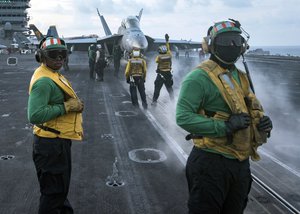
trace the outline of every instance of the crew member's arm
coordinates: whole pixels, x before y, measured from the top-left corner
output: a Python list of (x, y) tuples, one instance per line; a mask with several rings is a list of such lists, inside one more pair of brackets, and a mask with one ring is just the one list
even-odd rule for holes
[(131, 63), (131, 61), (129, 60), (126, 67), (125, 72), (126, 81), (128, 78), (129, 80), (130, 75)]
[(48, 78), (41, 78), (40, 80), (36, 81), (32, 87), (29, 97), (28, 104), (28, 118), (31, 123), (36, 124), (41, 124), (55, 118), (60, 116), (66, 113), (64, 105), (64, 95), (62, 90), (58, 88), (56, 84), (52, 80)]
[(146, 61), (143, 59), (143, 67), (144, 75), (144, 79), (146, 82), (147, 68)]
[(167, 34), (165, 34), (166, 45), (167, 49), (167, 54), (170, 54), (172, 57), (172, 55), (169, 42), (169, 35)]
[(96, 51), (96, 57), (95, 62), (99, 62), (98, 61), (100, 57), (100, 51), (98, 51), (100, 50)]
[[(199, 114), (198, 113), (199, 109), (209, 109), (213, 111), (218, 111), (213, 107), (222, 105), (224, 103), (213, 102), (213, 100), (208, 101), (211, 103), (206, 103), (210, 96), (216, 96), (211, 93), (214, 86), (211, 82), (208, 76), (201, 74), (197, 71), (192, 71), (184, 80), (182, 83), (176, 109), (176, 121), (179, 126), (185, 130), (190, 133), (199, 135), (204, 136), (215, 137), (219, 137), (226, 136), (226, 129), (224, 121), (212, 119)], [(198, 77), (201, 76), (201, 78)]]

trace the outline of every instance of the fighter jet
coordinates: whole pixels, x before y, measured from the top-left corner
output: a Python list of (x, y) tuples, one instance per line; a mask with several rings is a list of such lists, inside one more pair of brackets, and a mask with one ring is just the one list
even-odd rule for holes
[[(150, 49), (155, 50), (160, 45), (165, 44), (165, 40), (161, 39), (155, 39), (151, 37), (144, 34), (140, 27), (140, 23), (143, 9), (140, 10), (139, 15), (135, 16), (129, 16), (122, 21), (117, 34), (112, 34), (103, 15), (101, 15), (97, 7), (97, 12), (103, 27), (106, 36), (101, 38), (97, 39), (97, 43), (104, 44), (106, 50), (111, 54), (113, 45), (119, 45), (123, 51), (124, 51), (125, 55), (131, 52), (133, 48), (139, 48), (143, 53)], [(178, 48), (182, 49), (193, 48), (201, 48), (201, 42), (195, 42), (184, 40), (169, 40), (172, 50), (172, 46)]]
[[(91, 44), (96, 44), (97, 40), (97, 37), (93, 35), (91, 36), (83, 36), (73, 37), (63, 38), (67, 45), (69, 49), (73, 51), (76, 50), (80, 50), (84, 51), (88, 50), (88, 46)], [(29, 27), (34, 33), (38, 41), (37, 45), (43, 38), (44, 38), (48, 36), (59, 37), (57, 30), (55, 25), (53, 25), (49, 26), (48, 30), (46, 35), (42, 34), (38, 28), (33, 24), (30, 24)]]

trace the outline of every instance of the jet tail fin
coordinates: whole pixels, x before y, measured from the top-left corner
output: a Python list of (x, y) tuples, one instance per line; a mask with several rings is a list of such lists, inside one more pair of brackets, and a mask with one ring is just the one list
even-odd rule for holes
[(143, 7), (140, 11), (138, 16), (137, 17), (139, 20), (140, 22), (141, 18), (143, 11)]
[(50, 36), (54, 37), (59, 38), (57, 30), (55, 25), (53, 25), (49, 27), (47, 33), (47, 37)]
[(40, 40), (44, 39), (44, 36), (38, 29), (34, 24), (30, 24), (29, 27), (34, 33), (37, 38), (38, 41), (42, 41)]
[(97, 12), (101, 22), (106, 35), (107, 36), (112, 35), (112, 34), (107, 24), (105, 19), (104, 18), (99, 12), (99, 11), (97, 7)]

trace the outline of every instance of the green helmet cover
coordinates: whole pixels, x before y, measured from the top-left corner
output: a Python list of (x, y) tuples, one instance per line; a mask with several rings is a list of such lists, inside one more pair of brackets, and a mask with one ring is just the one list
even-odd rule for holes
[(225, 32), (235, 32), (242, 33), (241, 29), (237, 27), (236, 27), (234, 23), (229, 21), (223, 21), (215, 23), (211, 31), (210, 30), (210, 35), (213, 40), (217, 35), (218, 35)]
[(64, 41), (65, 40), (63, 40), (59, 38), (51, 37), (47, 37), (41, 46), (41, 49), (44, 50), (58, 49), (67, 50), (67, 47)]

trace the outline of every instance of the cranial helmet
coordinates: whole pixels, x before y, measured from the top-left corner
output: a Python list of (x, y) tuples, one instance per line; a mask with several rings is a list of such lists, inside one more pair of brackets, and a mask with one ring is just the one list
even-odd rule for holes
[(140, 50), (138, 49), (133, 49), (132, 54), (133, 57), (139, 57), (140, 55)]
[(52, 59), (56, 59), (59, 55), (62, 60), (67, 58), (67, 47), (63, 39), (52, 37), (47, 37), (42, 40), (41, 41), (37, 50), (35, 54), (36, 61), (38, 62), (42, 62), (42, 58), (45, 57), (51, 58)]
[(67, 50), (67, 47), (64, 41), (65, 40), (63, 40), (59, 38), (51, 37), (47, 37), (47, 38), (41, 41), (39, 48), (42, 50), (49, 50), (58, 49)]
[(165, 45), (161, 45), (160, 47), (159, 45), (158, 51), (160, 54), (164, 54), (167, 53), (167, 47)]
[(235, 63), (242, 53), (243, 53), (247, 50), (248, 46), (245, 39), (242, 35), (242, 31), (240, 27), (240, 23), (234, 20), (232, 21), (222, 21), (216, 23), (208, 29), (207, 37), (204, 37), (202, 44), (202, 49), (203, 47), (204, 52), (213, 54), (217, 59), (226, 64), (231, 64)]

